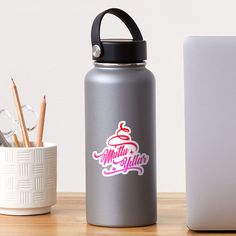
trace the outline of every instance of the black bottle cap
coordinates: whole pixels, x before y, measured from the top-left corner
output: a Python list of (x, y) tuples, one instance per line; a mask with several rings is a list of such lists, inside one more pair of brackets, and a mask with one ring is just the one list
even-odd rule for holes
[[(93, 23), (91, 33), (91, 37), (93, 53), (93, 60), (98, 62), (111, 63), (136, 63), (141, 62), (147, 59), (146, 52), (146, 41), (144, 41), (141, 33), (138, 27), (134, 21), (127, 13), (120, 9), (114, 8), (106, 10), (99, 14), (95, 19)], [(133, 38), (129, 40), (127, 39), (106, 39), (100, 40), (100, 33), (101, 21), (106, 13), (112, 14), (116, 16), (125, 23), (131, 34)]]

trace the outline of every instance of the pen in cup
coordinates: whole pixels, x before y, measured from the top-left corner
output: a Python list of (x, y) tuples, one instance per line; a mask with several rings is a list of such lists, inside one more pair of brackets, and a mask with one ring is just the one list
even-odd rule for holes
[(4, 135), (0, 130), (0, 145), (1, 145), (5, 147), (11, 147), (11, 146), (4, 136)]
[(20, 147), (20, 146), (17, 135), (14, 133), (12, 136), (13, 144), (14, 142), (15, 147)]

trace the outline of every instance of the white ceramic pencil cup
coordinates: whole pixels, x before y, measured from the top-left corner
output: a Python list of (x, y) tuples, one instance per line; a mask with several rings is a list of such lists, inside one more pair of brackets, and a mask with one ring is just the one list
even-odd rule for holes
[(0, 214), (17, 215), (31, 215), (44, 214), (50, 212), (51, 208), (56, 202), (57, 166), (57, 149), (56, 145), (49, 143), (44, 143), (44, 147), (17, 148), (13, 147), (0, 147)]

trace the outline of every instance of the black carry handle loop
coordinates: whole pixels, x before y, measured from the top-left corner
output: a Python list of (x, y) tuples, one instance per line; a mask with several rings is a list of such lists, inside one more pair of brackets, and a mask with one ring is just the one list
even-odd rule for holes
[(103, 53), (103, 49), (100, 36), (100, 32), (101, 24), (103, 17), (107, 14), (112, 14), (119, 18), (127, 27), (129, 30), (133, 38), (133, 40), (138, 40), (136, 41), (143, 40), (143, 39), (142, 35), (136, 23), (135, 22), (127, 13), (120, 9), (116, 8), (111, 8), (104, 11), (97, 16), (93, 22), (92, 26), (91, 35), (91, 40), (93, 48), (93, 56), (96, 57), (100, 57)]

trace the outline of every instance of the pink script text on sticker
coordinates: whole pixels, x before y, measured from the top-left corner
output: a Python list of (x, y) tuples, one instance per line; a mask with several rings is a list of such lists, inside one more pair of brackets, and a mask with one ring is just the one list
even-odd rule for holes
[(120, 121), (114, 135), (110, 136), (106, 141), (106, 146), (100, 154), (96, 151), (93, 152), (93, 159), (98, 160), (100, 164), (104, 167), (102, 174), (105, 176), (112, 176), (120, 174), (126, 174), (130, 172), (130, 171), (134, 171), (138, 172), (138, 175), (143, 175), (144, 171), (144, 165), (148, 165), (149, 157), (146, 153), (139, 153), (139, 145), (137, 142), (133, 141), (130, 135), (132, 130), (127, 126), (125, 121)]

